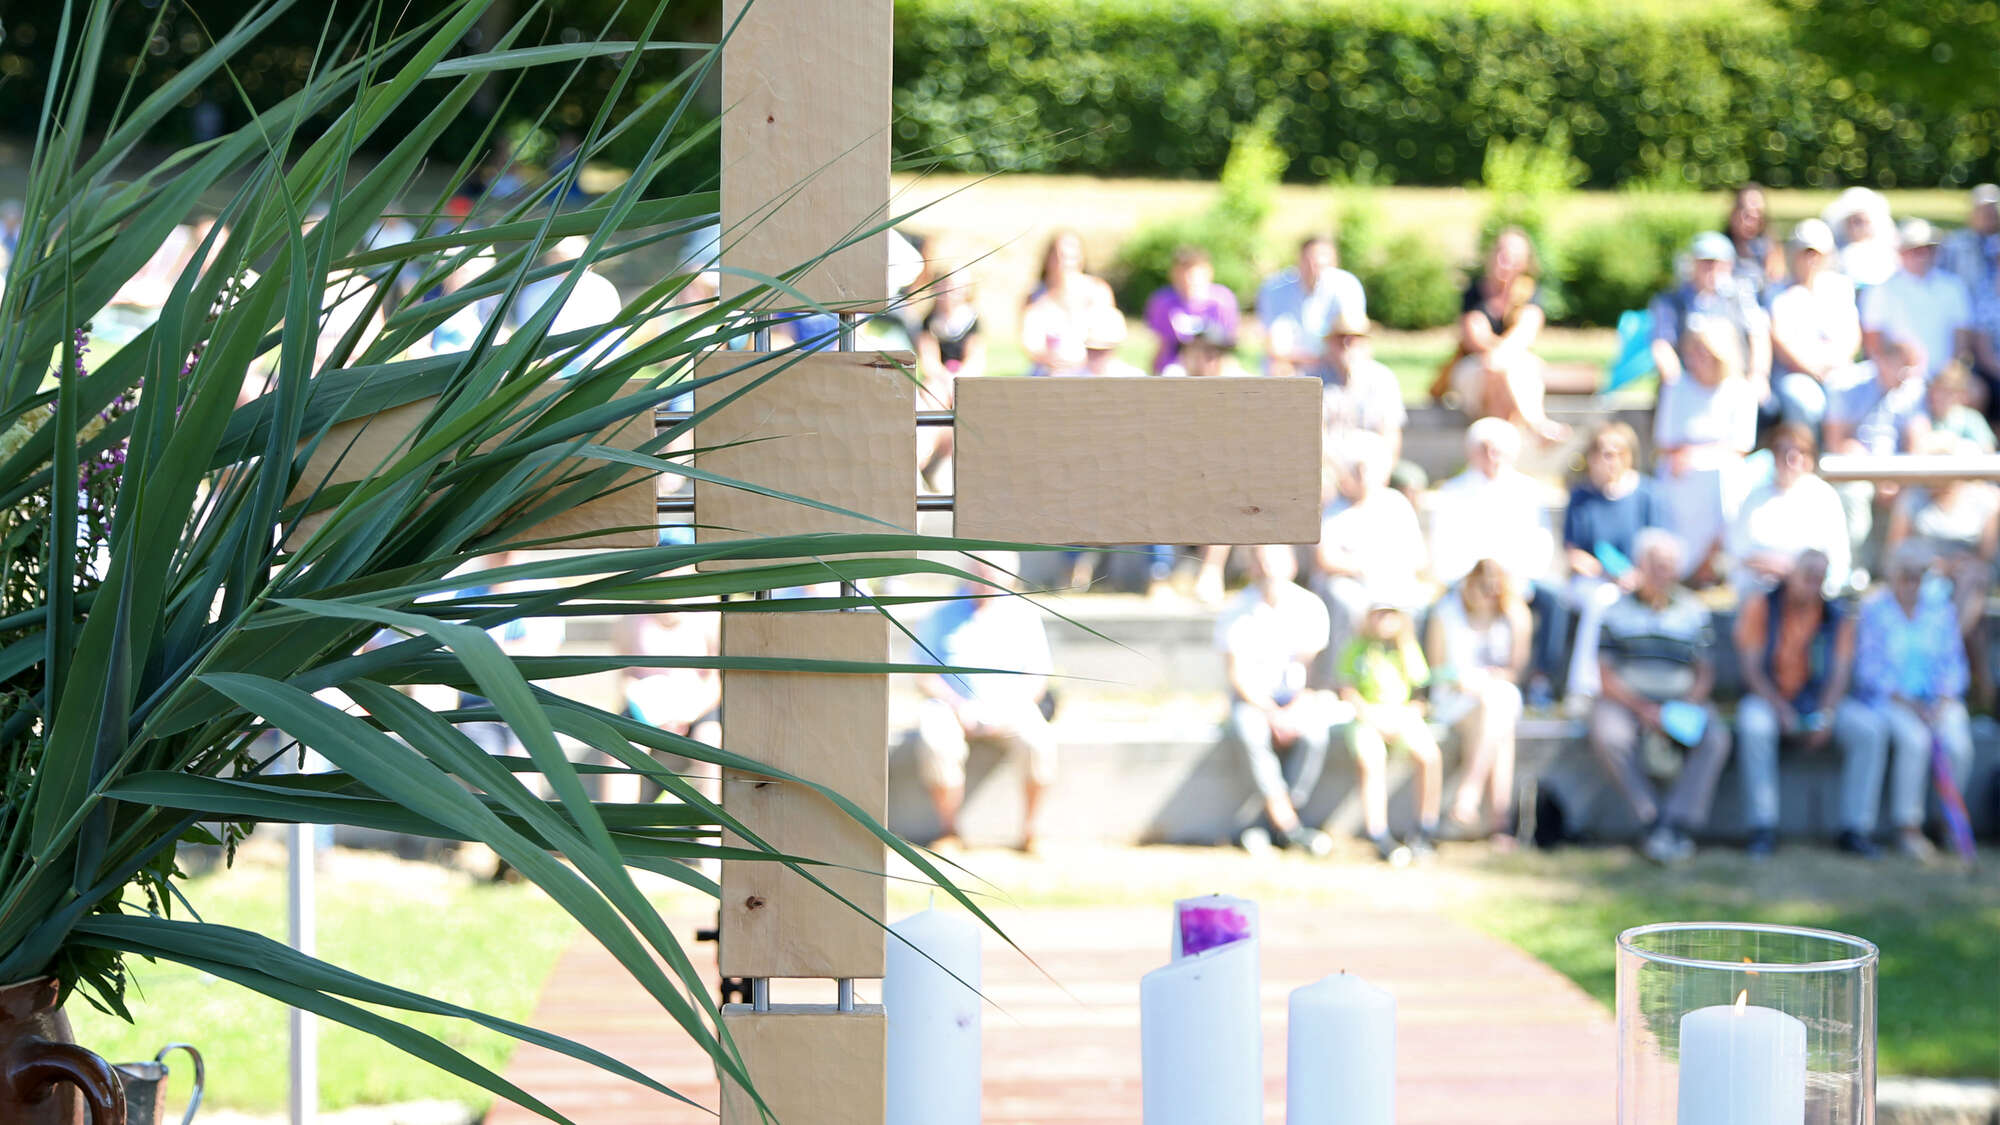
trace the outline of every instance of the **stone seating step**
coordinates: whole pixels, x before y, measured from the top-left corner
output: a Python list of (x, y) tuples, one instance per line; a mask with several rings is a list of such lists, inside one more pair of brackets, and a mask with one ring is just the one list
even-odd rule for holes
[[(1239, 750), (1225, 738), (1220, 723), (1106, 721), (1058, 716), (1061, 772), (1044, 798), (1041, 826), (1044, 838), (1128, 843), (1225, 844), (1256, 817), (1258, 801)], [(1556, 718), (1529, 718), (1519, 733), (1520, 774), (1561, 807), (1567, 837), (1587, 841), (1627, 841), (1639, 828), (1582, 741), (1582, 723)], [(1019, 832), (1021, 809), (1020, 765), (977, 746), (968, 767), (967, 801), (960, 822), (961, 833), (972, 843), (1007, 843)], [(1829, 840), (1837, 828), (1839, 761), (1836, 755), (1787, 754), (1782, 761), (1781, 835), (1806, 840)], [(1321, 780), (1302, 812), (1337, 834), (1359, 834), (1361, 821), (1356, 778), (1350, 757), (1337, 741)], [(916, 768), (913, 748), (906, 738), (891, 749), (890, 826), (918, 841), (935, 834), (936, 824)], [(1967, 794), (1981, 834), (2000, 832), (1990, 816), (2000, 778), (2000, 727), (1980, 721), (1973, 781)], [(1733, 762), (1721, 780), (1706, 836), (1718, 841), (1739, 841), (1745, 834), (1739, 777)], [(1407, 756), (1391, 755), (1391, 829), (1406, 832), (1415, 822), (1415, 785)], [(1446, 739), (1447, 782), (1455, 777), (1460, 755)]]

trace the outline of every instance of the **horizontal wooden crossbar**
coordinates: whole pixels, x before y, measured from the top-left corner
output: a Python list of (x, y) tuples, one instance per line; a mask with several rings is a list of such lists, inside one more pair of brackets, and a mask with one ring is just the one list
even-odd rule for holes
[(1885, 483), (1933, 484), (1960, 481), (2000, 481), (2000, 454), (1827, 454), (1819, 460), (1819, 476), (1831, 482), (1866, 481)]

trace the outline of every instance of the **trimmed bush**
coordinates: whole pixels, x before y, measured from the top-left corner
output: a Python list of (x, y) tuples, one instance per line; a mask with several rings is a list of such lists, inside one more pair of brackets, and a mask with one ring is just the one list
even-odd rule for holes
[(1992, 175), (2000, 109), (1989, 105), (1957, 112), (1896, 103), (1795, 47), (1777, 19), (1736, 5), (1650, 6), (1491, 4), (1449, 6), (1429, 0), (1171, 0), (903, 0), (896, 6), (897, 143), (902, 153), (966, 170), (1080, 171), (1099, 174), (1214, 176), (1225, 160), (1234, 128), (1269, 111), (1296, 180), (1362, 173), (1415, 184), (1462, 184), (1478, 177), (1491, 141), (1542, 141), (1560, 128), (1594, 186), (1677, 177), (1706, 188), (1754, 178), (1776, 186), (1813, 186), (1860, 181), (1887, 187), (1966, 183)]
[(1378, 204), (1365, 197), (1355, 197), (1340, 207), (1336, 240), (1341, 266), (1356, 275), (1367, 294), (1369, 315), (1375, 322), (1396, 329), (1417, 329), (1450, 323), (1457, 314), (1465, 280), (1423, 232), (1411, 229), (1385, 234)]
[(1167, 284), (1174, 252), (1182, 246), (1199, 246), (1212, 256), (1217, 281), (1234, 292), (1243, 307), (1252, 305), (1263, 275), (1263, 231), (1276, 207), (1276, 189), (1286, 168), (1286, 158), (1273, 142), (1274, 118), (1268, 116), (1238, 130), (1222, 172), (1216, 201), (1203, 213), (1171, 219), (1140, 229), (1123, 243), (1108, 276), (1123, 309), (1142, 310), (1151, 294)]
[(1615, 325), (1622, 311), (1644, 308), (1653, 296), (1675, 283), (1675, 260), (1697, 232), (1717, 226), (1713, 210), (1635, 206), (1628, 215), (1576, 228), (1563, 238), (1564, 293), (1570, 321), (1591, 325)]

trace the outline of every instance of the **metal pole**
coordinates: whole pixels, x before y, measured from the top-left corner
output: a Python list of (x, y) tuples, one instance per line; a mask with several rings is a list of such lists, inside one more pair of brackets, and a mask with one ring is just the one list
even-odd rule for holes
[(753, 1012), (769, 1012), (771, 1003), (770, 999), (769, 980), (765, 978), (753, 978), (751, 982)]
[[(290, 946), (307, 956), (316, 955), (316, 921), (315, 917), (317, 825), (293, 824), (288, 829), (288, 925)], [(290, 1059), (289, 1064), (289, 1125), (313, 1125), (317, 1110), (317, 1017), (296, 1007), (289, 1010)]]
[(837, 1010), (843, 1012), (851, 1012), (855, 1011), (854, 981), (850, 979), (838, 979), (837, 984)]

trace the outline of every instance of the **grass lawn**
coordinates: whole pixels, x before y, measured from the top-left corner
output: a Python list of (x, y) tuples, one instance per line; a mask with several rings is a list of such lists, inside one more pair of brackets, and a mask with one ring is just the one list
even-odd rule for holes
[(1883, 1074), (2000, 1077), (2000, 887), (1988, 870), (1972, 876), (1918, 869), (1898, 860), (1869, 865), (1799, 846), (1759, 867), (1732, 851), (1707, 853), (1687, 871), (1666, 871), (1622, 851), (1574, 849), (1497, 858), (1483, 864), (1483, 890), (1452, 911), (1463, 919), (1534, 954), (1610, 1006), (1614, 997), (1614, 954), (1609, 936), (1638, 924), (1666, 920), (1758, 921), (1828, 928), (1863, 936), (1882, 950), (1878, 984), (1880, 1061)]
[[(527, 1020), (554, 961), (577, 929), (567, 916), (531, 886), (484, 884), (444, 867), (402, 862), (373, 854), (340, 851), (319, 877), (319, 956), (373, 978), (516, 1020)], [(178, 964), (137, 962), (128, 999), (136, 1025), (101, 1014), (79, 999), (68, 1006), (79, 1041), (114, 1061), (149, 1059), (167, 1041), (193, 1041), (206, 1057), (209, 1082), (204, 1106), (264, 1113), (283, 1112), (287, 1088), (287, 1016), (283, 1005)], [(430, 1099), (453, 1100), (484, 1109), (492, 1095), (350, 1029), (321, 1021), (319, 1097), (323, 1109)], [(236, 868), (190, 880), (185, 890), (206, 919), (282, 937), (285, 932), (283, 853), (261, 849), (239, 857)], [(456, 1021), (418, 1017), (412, 1023), (494, 1070), (503, 1068), (513, 1041)], [(178, 1102), (186, 1089), (177, 1073), (170, 1096)]]

